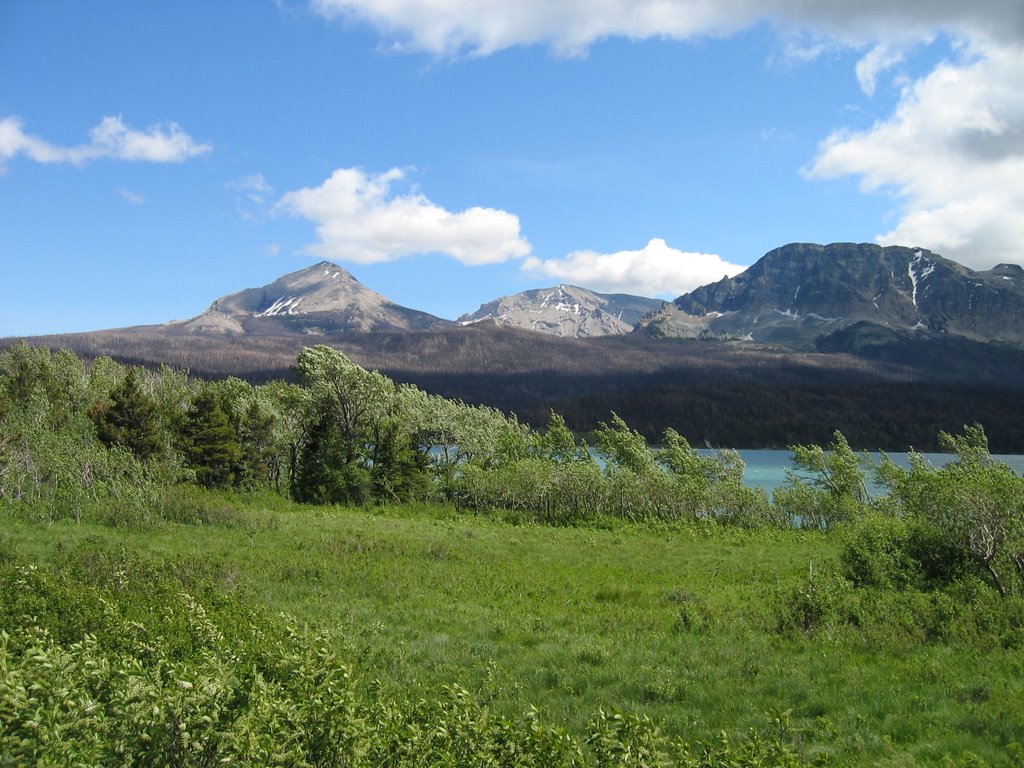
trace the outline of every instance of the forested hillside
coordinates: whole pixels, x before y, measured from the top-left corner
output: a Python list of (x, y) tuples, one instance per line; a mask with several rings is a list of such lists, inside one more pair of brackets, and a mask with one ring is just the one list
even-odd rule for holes
[[(835, 428), (841, 428), (857, 448), (936, 450), (938, 431), (956, 431), (963, 423), (982, 423), (996, 452), (1024, 452), (1024, 413), (1017, 407), (1024, 368), (1024, 353), (1013, 349), (936, 342), (922, 360), (920, 347), (893, 346), (892, 338), (858, 356), (844, 353), (801, 353), (757, 345), (649, 340), (641, 337), (561, 338), (513, 329), (473, 326), (446, 330), (338, 335), (323, 339), (357, 363), (437, 395), (496, 408), (538, 428), (553, 408), (563, 414), (571, 430), (591, 432), (614, 410), (653, 441), (670, 425), (694, 444), (750, 448), (781, 447), (798, 442), (825, 442)], [(235, 376), (255, 384), (278, 378), (292, 380), (295, 357), (310, 340), (303, 336), (217, 337), (164, 334), (151, 329), (33, 338), (31, 344), (70, 349), (86, 358), (105, 356), (154, 369), (165, 363), (209, 379)]]

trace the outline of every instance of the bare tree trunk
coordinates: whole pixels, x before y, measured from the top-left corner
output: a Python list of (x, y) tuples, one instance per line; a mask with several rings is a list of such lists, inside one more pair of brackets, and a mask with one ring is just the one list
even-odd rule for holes
[(1001, 597), (1001, 598), (1005, 598), (1007, 595), (1006, 589), (1000, 576), (992, 564), (992, 559), (986, 559), (983, 563), (990, 574)]

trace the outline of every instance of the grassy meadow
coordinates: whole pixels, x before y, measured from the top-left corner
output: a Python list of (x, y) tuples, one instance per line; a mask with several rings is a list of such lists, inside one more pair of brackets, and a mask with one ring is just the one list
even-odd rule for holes
[(213, 573), (218, 589), (326, 630), (362, 695), (413, 701), (433, 698), (445, 685), (461, 685), (494, 713), (517, 718), (535, 706), (543, 720), (582, 736), (595, 712), (617, 709), (649, 716), (669, 743), (739, 742), (755, 729), (790, 746), (802, 762), (841, 765), (1024, 765), (1024, 655), (1013, 634), (1000, 633), (1000, 618), (986, 619), (984, 602), (965, 618), (940, 597), (862, 592), (838, 621), (815, 620), (834, 597), (827, 593), (840, 548), (837, 536), (797, 530), (746, 531), (709, 522), (635, 525), (609, 522), (590, 527), (553, 527), (458, 513), (440, 506), (314, 507), (295, 505), (276, 496), (182, 489), (172, 505), (180, 521), (122, 528), (86, 523), (33, 521), (25, 511), (0, 513), (3, 546), (44, 568), (58, 568), (77, 545), (122, 548), (142, 558), (168, 558), (198, 563)]

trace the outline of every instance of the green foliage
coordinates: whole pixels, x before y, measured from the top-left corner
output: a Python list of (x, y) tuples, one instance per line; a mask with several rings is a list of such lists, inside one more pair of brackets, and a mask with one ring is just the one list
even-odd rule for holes
[[(347, 669), (338, 662), (326, 637), (311, 635), (288, 623), (275, 623), (237, 601), (226, 600), (212, 591), (205, 577), (169, 564), (152, 566), (122, 555), (88, 546), (72, 553), (74, 564), (70, 572), (51, 575), (25, 563), (8, 565), (11, 588), (2, 592), (6, 631), (0, 631), (0, 667), (6, 671), (0, 683), (0, 753), (15, 764), (90, 765), (338, 764), (354, 757), (345, 730), (352, 713)], [(88, 585), (74, 578), (78, 574), (92, 578)], [(18, 614), (31, 604), (32, 614)]]
[(585, 462), (589, 463), (593, 461), (585, 443), (577, 443), (575, 436), (568, 428), (564, 419), (560, 414), (552, 411), (549, 416), (548, 422), (545, 430), (541, 433), (536, 434), (533, 441), (534, 445), (532, 452), (536, 455), (559, 464), (574, 462)]
[(956, 459), (940, 469), (932, 468), (920, 455), (912, 454), (909, 471), (885, 459), (878, 470), (879, 480), (889, 488), (891, 498), (903, 515), (917, 522), (928, 535), (917, 540), (918, 556), (933, 573), (954, 575), (963, 560), (972, 562), (978, 574), (987, 578), (1003, 597), (1024, 589), (1024, 480), (1009, 467), (992, 459), (984, 432), (977, 424), (957, 437), (942, 432), (940, 439), (944, 447), (956, 455)]
[(88, 391), (87, 377), (81, 363), (68, 352), (52, 356), (48, 351), (19, 346), (0, 354), (0, 392), (4, 393), (4, 407), (0, 419), (0, 499), (19, 503), (22, 514), (41, 518), (50, 522), (60, 519), (84, 520), (107, 515), (112, 505), (119, 505), (130, 518), (146, 517), (151, 486), (147, 474), (135, 456), (119, 445), (108, 451), (97, 437), (95, 427), (86, 414)]
[[(393, 699), (375, 686), (361, 687), (337, 655), (332, 637), (300, 626), (287, 616), (270, 617), (239, 595), (227, 596), (214, 587), (219, 567), (194, 561), (147, 561), (97, 543), (85, 543), (68, 552), (61, 566), (53, 571), (30, 564), (8, 551), (0, 564), (0, 753), (10, 764), (81, 765), (189, 765), (518, 766), (537, 768), (669, 765), (676, 747), (660, 733), (648, 716), (601, 708), (590, 721), (582, 741), (543, 721), (535, 708), (515, 719), (495, 714), (478, 697), (458, 685), (446, 685), (428, 700)], [(749, 739), (744, 754), (771, 754)], [(792, 754), (776, 744), (774, 754)]]
[(263, 400), (254, 394), (249, 396), (247, 404), (238, 419), (238, 440), (242, 455), (241, 463), (240, 484), (246, 487), (254, 488), (264, 484), (272, 484), (276, 487), (280, 487), (280, 468), (278, 447), (274, 440), (275, 414), (267, 408)]
[(835, 431), (831, 443), (825, 448), (815, 445), (798, 445), (789, 447), (793, 454), (792, 460), (795, 470), (787, 470), (789, 484), (775, 491), (775, 503), (784, 519), (795, 525), (810, 529), (827, 529), (843, 522), (855, 519), (865, 511), (868, 497), (860, 460), (841, 432)]
[(806, 582), (784, 597), (779, 607), (778, 626), (779, 630), (799, 630), (811, 632), (827, 628), (834, 625), (848, 623), (853, 620), (852, 605), (852, 584), (828, 565), (815, 569), (813, 561), (809, 564)]
[(840, 556), (845, 575), (857, 586), (866, 586), (888, 588), (901, 588), (916, 582), (920, 571), (910, 553), (911, 526), (906, 519), (895, 516), (875, 513), (866, 516), (841, 531), (843, 546)]
[(969, 573), (971, 561), (937, 527), (922, 518), (875, 511), (842, 528), (840, 532), (841, 549), (840, 558), (845, 574), (856, 586), (903, 589), (909, 587), (920, 589), (943, 588)]
[(656, 452), (656, 460), (674, 480), (674, 493), (680, 516), (695, 519), (710, 517), (720, 522), (747, 528), (759, 528), (769, 523), (772, 517), (768, 497), (762, 490), (749, 489), (743, 482), (744, 464), (737, 451), (720, 451), (714, 456), (702, 456), (681, 436), (671, 428), (664, 433), (663, 446)]
[(362, 463), (353, 459), (350, 445), (345, 442), (331, 415), (324, 413), (309, 425), (299, 452), (292, 495), (299, 501), (318, 504), (350, 503), (364, 503), (369, 490), (370, 473)]
[(600, 768), (615, 766), (634, 768), (654, 768), (668, 764), (660, 743), (658, 731), (649, 717), (615, 711), (606, 711), (601, 709), (591, 721), (587, 743), (593, 753), (596, 765)]
[(682, 768), (802, 768), (812, 765), (828, 765), (825, 758), (811, 762), (805, 761), (792, 747), (790, 711), (774, 717), (772, 725), (777, 734), (764, 734), (752, 728), (740, 742), (735, 744), (725, 733), (714, 743), (701, 743), (685, 749), (679, 764)]
[(127, 449), (140, 461), (146, 461), (160, 452), (162, 445), (158, 424), (156, 403), (140, 387), (138, 369), (131, 369), (120, 384), (115, 387), (110, 395), (110, 402), (97, 402), (89, 411), (90, 417), (96, 425), (98, 437), (107, 446), (119, 445)]
[(215, 393), (210, 389), (204, 389), (193, 399), (181, 425), (180, 436), (182, 448), (188, 466), (194, 471), (196, 480), (201, 485), (208, 488), (229, 487), (238, 481), (239, 467), (243, 454), (237, 438), (237, 433), (221, 406)]
[[(62, 649), (92, 633), (101, 646), (148, 662), (142, 645), (161, 645), (179, 669), (199, 669), (191, 660), (212, 644), (241, 660), (228, 666), (232, 678), (252, 681), (245, 643), (265, 651), (254, 663), (267, 686), (230, 687), (240, 701), (265, 701), (251, 716), (253, 745), (269, 743), (263, 734), (298, 729), (282, 697), (276, 659), (282, 609), (336, 630), (330, 645), (349, 670), (355, 715), (350, 765), (388, 764), (367, 755), (403, 755), (401, 764), (430, 764), (424, 755), (479, 755), (478, 764), (594, 765), (591, 724), (598, 709), (648, 716), (662, 734), (652, 745), (671, 765), (737, 764), (748, 748), (767, 765), (774, 748), (813, 765), (818, 755), (830, 755), (838, 765), (955, 761), (972, 751), (994, 767), (1014, 765), (1007, 755), (1021, 728), (1019, 667), (1024, 605), (970, 576), (944, 589), (844, 586), (835, 608), (812, 626), (773, 633), (778, 605), (770, 598), (805, 591), (812, 560), (814, 581), (828, 574), (840, 542), (833, 533), (737, 530), (715, 525), (644, 524), (574, 529), (511, 525), (438, 507), (307, 509), (268, 492), (209, 491), (184, 484), (174, 505), (182, 523), (119, 531), (88, 525), (41, 526), (8, 519), (0, 560), (9, 563), (11, 543), (53, 563), (37, 567), (50, 592), (11, 570), (0, 572), (0, 586), (23, 598), (15, 612), (0, 615), (0, 628), (10, 630), (36, 615)], [(223, 637), (221, 641), (187, 618), (197, 610), (180, 603), (179, 592), (190, 594)], [(541, 740), (559, 753), (583, 752), (576, 762), (539, 756)], [(792, 710), (792, 730), (776, 729), (772, 712)], [(255, 622), (245, 615), (256, 599), (265, 606)], [(96, 610), (95, 589), (115, 612)], [(273, 760), (253, 746), (249, 763)], [(202, 687), (207, 679), (193, 675), (181, 678)]]
[(426, 765), (453, 766), (509, 766), (566, 768), (586, 765), (580, 745), (563, 730), (543, 723), (534, 709), (522, 720), (511, 720), (495, 716), (469, 692), (458, 686), (444, 686), (437, 699), (421, 700), (410, 706), (397, 705), (393, 702), (378, 700), (365, 717), (368, 727), (368, 748), (361, 763), (368, 766), (384, 765), (413, 768)]
[(611, 424), (602, 422), (594, 434), (596, 446), (606, 459), (610, 467), (619, 468), (638, 475), (651, 474), (657, 470), (654, 453), (650, 450), (643, 435), (629, 427), (622, 418), (613, 412)]
[(398, 426), (393, 424), (381, 430), (375, 443), (370, 473), (370, 490), (374, 498), (380, 503), (419, 501), (429, 498), (432, 490), (428, 474), (429, 458), (417, 445), (414, 435), (400, 432)]
[(299, 355), (296, 370), (309, 392), (309, 398), (297, 441), (293, 443), (295, 459), (292, 492), (297, 500), (319, 503), (365, 503), (373, 498), (381, 502), (423, 498), (429, 494), (426, 457), (420, 449), (420, 437), (424, 430), (424, 410), (428, 403), (406, 387), (400, 387), (386, 377), (360, 368), (339, 351), (321, 345), (306, 349)]

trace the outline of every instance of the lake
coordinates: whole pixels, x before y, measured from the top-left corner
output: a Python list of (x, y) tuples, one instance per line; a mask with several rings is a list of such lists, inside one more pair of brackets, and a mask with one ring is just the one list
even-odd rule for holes
[[(791, 459), (793, 454), (787, 450), (738, 450), (746, 466), (744, 480), (748, 486), (764, 488), (770, 495), (774, 489), (786, 482), (785, 469), (792, 469)], [(993, 455), (994, 458), (1012, 467), (1019, 474), (1024, 474), (1024, 455)], [(934, 466), (941, 466), (954, 458), (951, 454), (929, 453), (922, 454)], [(889, 458), (901, 466), (909, 467), (908, 453), (888, 453)], [(872, 483), (869, 475), (868, 480), (868, 492), (879, 493), (880, 489)], [(708, 449), (697, 449), (700, 454), (706, 456), (714, 456), (716, 451)], [(881, 454), (869, 453), (871, 460), (877, 462)]]

